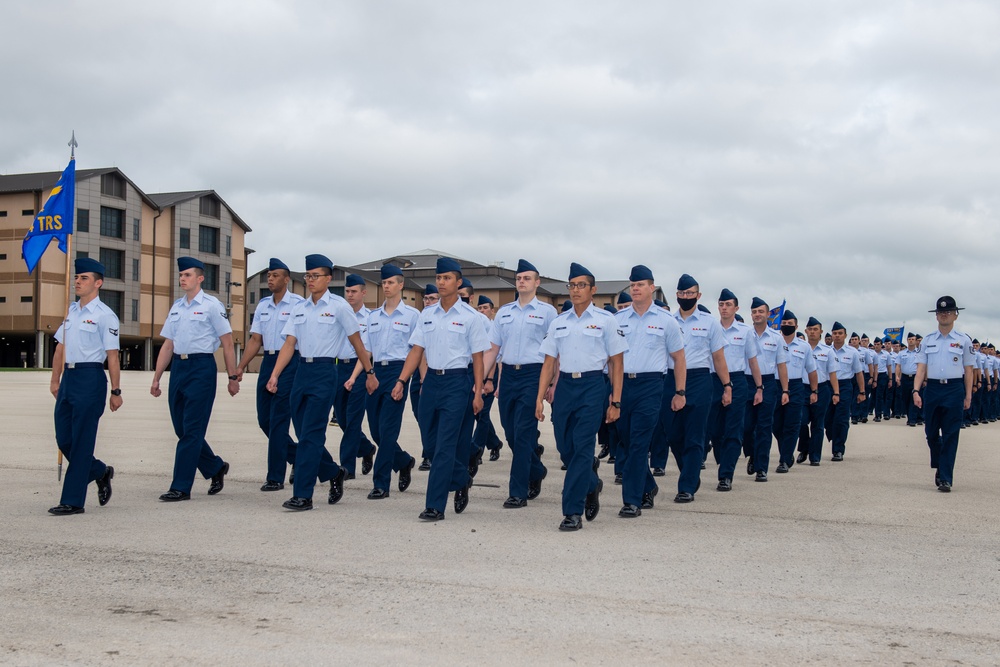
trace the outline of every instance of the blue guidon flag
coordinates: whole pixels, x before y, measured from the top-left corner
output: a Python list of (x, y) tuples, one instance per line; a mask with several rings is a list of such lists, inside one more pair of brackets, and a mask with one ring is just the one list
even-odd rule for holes
[(767, 322), (769, 327), (776, 330), (780, 330), (781, 323), (786, 307), (786, 300), (783, 300), (781, 305), (770, 310), (768, 315)]
[(75, 207), (75, 159), (71, 158), (69, 163), (49, 195), (41, 209), (36, 215), (31, 226), (22, 243), (22, 252), (29, 274), (33, 271), (53, 239), (57, 239), (59, 249), (66, 254), (68, 238), (73, 232), (73, 226)]
[(901, 343), (903, 339), (904, 327), (892, 327), (884, 329), (884, 337), (894, 342), (899, 342)]

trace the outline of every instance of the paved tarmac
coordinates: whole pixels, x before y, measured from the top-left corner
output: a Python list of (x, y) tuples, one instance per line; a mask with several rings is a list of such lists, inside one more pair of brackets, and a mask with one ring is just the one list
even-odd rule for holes
[[(540, 497), (523, 510), (503, 510), (511, 451), (482, 466), (466, 512), (432, 525), (420, 522), (427, 474), (416, 472), (410, 491), (369, 502), (370, 476), (349, 482), (340, 504), (292, 514), (279, 507), (291, 492), (262, 493), (266, 444), (254, 416), (254, 376), (248, 376), (238, 397), (230, 398), (221, 379), (208, 441), (233, 466), (222, 493), (210, 498), (200, 477), (189, 502), (165, 504), (156, 499), (169, 486), (175, 441), (165, 399), (148, 396), (151, 373), (131, 372), (123, 375), (124, 408), (102, 418), (97, 454), (116, 469), (112, 502), (100, 508), (92, 485), (85, 515), (52, 518), (45, 510), (59, 502), (48, 373), (0, 373), (4, 433), (0, 466), (0, 601), (0, 664), (25, 665), (504, 664), (809, 664), (1000, 665), (1000, 501), (997, 494), (1000, 423), (962, 430), (953, 494), (936, 492), (921, 429), (906, 428), (902, 421), (852, 426), (845, 462), (832, 464), (828, 442), (821, 467), (798, 466), (763, 485), (740, 473), (730, 494), (715, 492), (715, 470), (710, 465), (694, 504), (675, 505), (676, 468), (668, 469), (656, 507), (632, 521), (617, 518), (621, 497), (609, 465), (600, 468), (605, 485), (600, 516), (577, 534), (559, 533), (561, 473), (548, 421), (541, 429), (549, 475)], [(419, 434), (407, 407), (401, 443), (419, 457)], [(331, 451), (339, 458), (339, 429), (330, 427)]]

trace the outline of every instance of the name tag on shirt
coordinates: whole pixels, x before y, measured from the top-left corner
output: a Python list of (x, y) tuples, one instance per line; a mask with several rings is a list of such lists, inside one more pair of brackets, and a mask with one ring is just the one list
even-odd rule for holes
[(169, 316), (169, 320), (173, 322), (179, 321), (180, 317), (180, 312), (178, 311), (172, 311)]
[(258, 316), (261, 322), (267, 322), (271, 320), (271, 312), (269, 311), (264, 311), (260, 313), (259, 314)]
[(568, 327), (557, 327), (553, 333), (554, 338), (560, 338), (568, 336), (569, 332)]
[(511, 313), (505, 313), (500, 315), (499, 320), (499, 325), (505, 325), (509, 324), (513, 321), (513, 317)]
[(306, 322), (306, 315), (303, 311), (295, 314), (293, 321), (296, 324), (300, 324)]
[(421, 322), (421, 327), (423, 331), (428, 332), (434, 331), (436, 327), (436, 324), (434, 320), (429, 320)]

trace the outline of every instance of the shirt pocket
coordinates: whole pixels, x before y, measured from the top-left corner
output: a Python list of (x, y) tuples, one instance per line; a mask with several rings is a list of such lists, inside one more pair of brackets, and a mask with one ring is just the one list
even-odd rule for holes
[(268, 322), (272, 320), (272, 315), (270, 311), (264, 311), (259, 314), (259, 318), (261, 322)]
[(586, 327), (582, 330), (584, 335), (595, 338), (603, 336), (603, 329), (596, 327)]
[(174, 311), (169, 314), (168, 318), (170, 322), (178, 322), (180, 319), (180, 312), (178, 311)]
[(190, 319), (193, 321), (201, 322), (207, 320), (207, 313), (203, 311), (191, 312)]
[(98, 329), (97, 323), (92, 321), (81, 321), (79, 327), (82, 332), (91, 333), (96, 333)]
[[(392, 326), (393, 330), (401, 332), (408, 334), (410, 333), (410, 325), (405, 322), (393, 322)], [(371, 328), (373, 331), (376, 325), (374, 323), (370, 328)]]
[(429, 320), (421, 322), (420, 327), (422, 331), (427, 332), (431, 332), (435, 331), (436, 327), (436, 322), (433, 320)]
[(449, 332), (459, 334), (466, 334), (466, 328), (464, 323), (460, 322), (452, 322), (448, 324), (447, 328)]
[(553, 333), (553, 338), (563, 338), (569, 336), (569, 329), (566, 327), (561, 327), (556, 329)]
[(691, 336), (698, 338), (703, 338), (708, 336), (708, 329), (704, 328), (700, 328), (698, 329), (691, 329), (690, 332)]

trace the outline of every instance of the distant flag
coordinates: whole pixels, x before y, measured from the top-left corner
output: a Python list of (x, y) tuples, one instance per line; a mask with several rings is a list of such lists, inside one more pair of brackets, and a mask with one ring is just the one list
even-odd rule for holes
[(780, 330), (780, 326), (785, 310), (786, 304), (786, 300), (783, 300), (782, 304), (779, 306), (770, 310), (768, 316), (768, 326), (773, 329)]
[(41, 209), (36, 215), (30, 228), (22, 243), (22, 252), (29, 274), (33, 271), (52, 240), (57, 238), (59, 249), (66, 254), (68, 236), (73, 233), (73, 224), (75, 208), (75, 158), (71, 158), (69, 163), (51, 192)]
[(899, 342), (901, 343), (903, 339), (904, 327), (893, 327), (891, 328), (886, 328), (884, 331), (884, 337), (894, 342)]

